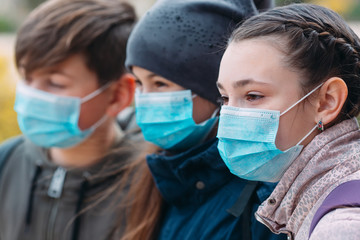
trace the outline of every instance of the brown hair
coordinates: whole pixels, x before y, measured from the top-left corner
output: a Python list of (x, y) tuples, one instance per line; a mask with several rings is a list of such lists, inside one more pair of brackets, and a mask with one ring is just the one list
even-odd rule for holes
[(65, 60), (74, 54), (82, 54), (85, 56), (87, 67), (94, 72), (95, 72), (99, 80), (99, 84), (103, 85), (110, 81), (120, 78), (125, 71), (124, 63), (126, 56), (126, 45), (128, 37), (136, 19), (135, 11), (131, 5), (120, 1), (114, 0), (109, 1), (103, 0), (50, 0), (45, 2), (33, 11), (26, 20), (18, 32), (15, 49), (16, 65), (25, 69), (25, 75), (37, 69), (53, 66)]
[(126, 211), (126, 215), (122, 218), (120, 224), (125, 221), (125, 232), (121, 239), (122, 240), (148, 240), (155, 239), (161, 217), (163, 203), (163, 199), (158, 190), (146, 161), (146, 155), (152, 153), (159, 151), (158, 147), (149, 143), (147, 145), (147, 149), (139, 159), (133, 163), (130, 168), (133, 173), (133, 175), (129, 184), (129, 190), (122, 204)]
[(308, 91), (312, 88), (318, 85), (330, 77), (338, 77), (344, 80), (348, 88), (348, 97), (336, 122), (359, 115), (360, 95), (360, 64), (359, 59), (360, 45), (360, 41), (358, 37), (338, 14), (326, 8), (320, 6), (308, 4), (294, 4), (276, 8), (250, 18), (234, 31), (230, 39), (230, 43), (253, 38), (264, 38), (268, 40), (284, 53), (285, 58), (284, 63), (298, 71), (304, 78), (303, 85), (304, 91)]

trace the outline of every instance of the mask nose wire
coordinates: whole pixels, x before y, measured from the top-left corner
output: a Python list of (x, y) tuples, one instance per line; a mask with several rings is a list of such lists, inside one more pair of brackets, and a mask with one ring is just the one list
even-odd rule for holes
[(319, 85), (307, 94), (301, 98), (301, 99), (296, 102), (283, 112), (279, 115), (281, 116), (288, 112), (289, 111), (295, 106), (306, 98), (322, 86), (325, 83), (322, 83)]

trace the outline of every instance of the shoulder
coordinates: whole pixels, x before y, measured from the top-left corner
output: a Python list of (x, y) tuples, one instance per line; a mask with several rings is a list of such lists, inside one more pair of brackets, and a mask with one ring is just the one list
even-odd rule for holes
[(6, 178), (6, 176), (11, 177), (11, 173), (13, 176), (13, 171), (17, 172), (17, 174), (28, 172), (32, 172), (28, 170), (34, 165), (34, 164), (42, 159), (45, 155), (41, 148), (36, 146), (30, 141), (23, 136), (16, 136), (1, 143), (0, 148), (0, 174), (1, 178)]
[(348, 208), (339, 208), (327, 214), (319, 221), (314, 230), (311, 236), (310, 240), (319, 240), (325, 239), (330, 240), (341, 239), (345, 240), (360, 239), (360, 207), (352, 208), (346, 207)]
[(3, 165), (4, 163), (5, 165), (5, 160), (9, 158), (19, 145), (21, 145), (24, 141), (24, 137), (20, 135), (20, 136), (13, 137), (1, 143), (0, 148), (0, 172)]
[(6, 148), (12, 147), (22, 143), (24, 140), (24, 136), (20, 135), (18, 136), (16, 136), (8, 139), (2, 142), (1, 141), (0, 147), (0, 151), (5, 149)]

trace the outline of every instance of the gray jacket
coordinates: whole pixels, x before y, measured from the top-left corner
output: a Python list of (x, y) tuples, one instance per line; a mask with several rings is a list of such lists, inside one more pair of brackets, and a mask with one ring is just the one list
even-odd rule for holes
[(122, 167), (128, 162), (134, 159), (139, 151), (135, 148), (140, 144), (132, 142), (126, 134), (115, 148), (113, 152), (94, 166), (82, 169), (64, 169), (55, 165), (48, 159), (46, 150), (36, 146), (26, 139), (20, 143), (8, 158), (0, 175), (0, 240), (71, 240), (82, 239), (86, 240), (119, 239), (122, 230), (119, 226), (119, 216), (124, 213), (119, 207), (119, 203), (122, 198), (121, 193), (116, 186), (108, 196), (105, 191), (114, 186), (122, 176)]

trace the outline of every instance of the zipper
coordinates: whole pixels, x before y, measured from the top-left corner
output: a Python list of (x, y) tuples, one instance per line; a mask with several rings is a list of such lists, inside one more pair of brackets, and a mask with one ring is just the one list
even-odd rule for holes
[(59, 203), (60, 201), (56, 199), (56, 201), (54, 198), (50, 213), (49, 218), (49, 220), (47, 229), (46, 240), (50, 240), (54, 239), (54, 231), (57, 214), (58, 213)]
[(60, 201), (66, 176), (66, 171), (63, 167), (58, 167), (55, 171), (51, 180), (47, 193), (49, 198), (51, 198), (52, 202), (49, 215), (49, 219), (46, 230), (46, 240), (53, 240), (54, 238), (54, 232), (56, 220), (58, 213)]

